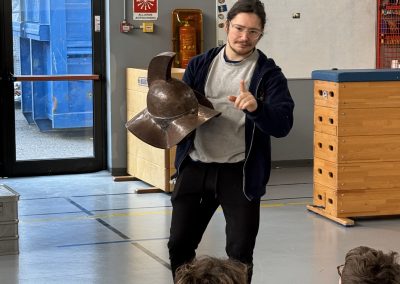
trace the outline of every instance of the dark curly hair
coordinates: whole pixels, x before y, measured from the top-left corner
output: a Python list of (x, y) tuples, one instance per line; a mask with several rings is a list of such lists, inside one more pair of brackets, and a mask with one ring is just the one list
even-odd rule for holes
[(266, 23), (266, 15), (264, 7), (264, 4), (259, 0), (238, 0), (232, 7), (229, 11), (227, 15), (227, 21), (231, 22), (230, 21), (235, 18), (237, 14), (242, 13), (253, 13), (257, 15), (260, 19), (262, 29), (263, 31)]

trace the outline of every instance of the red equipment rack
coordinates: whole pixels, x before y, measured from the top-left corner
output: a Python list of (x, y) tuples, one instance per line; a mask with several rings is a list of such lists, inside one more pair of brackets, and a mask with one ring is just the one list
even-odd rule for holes
[[(397, 61), (400, 65), (400, 0), (378, 0), (377, 26), (377, 47), (376, 68), (393, 68), (393, 62)], [(398, 69), (400, 66), (397, 66)]]

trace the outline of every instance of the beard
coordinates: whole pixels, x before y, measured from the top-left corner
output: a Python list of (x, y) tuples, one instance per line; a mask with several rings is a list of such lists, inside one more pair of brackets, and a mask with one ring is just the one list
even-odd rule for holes
[[(240, 56), (244, 56), (248, 55), (254, 51), (255, 45), (248, 41), (234, 41), (232, 45), (228, 37), (227, 42), (227, 43), (232, 51), (237, 55)], [(239, 45), (240, 47), (240, 49), (235, 47), (234, 45)]]

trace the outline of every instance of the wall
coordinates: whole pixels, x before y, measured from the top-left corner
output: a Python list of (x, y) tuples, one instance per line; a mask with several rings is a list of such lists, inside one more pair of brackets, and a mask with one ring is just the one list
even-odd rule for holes
[[(352, 1), (346, 0), (262, 0), (266, 8), (266, 14), (267, 20), (263, 36), (257, 46), (275, 60), (289, 79), (310, 78), (312, 70), (336, 68), (340, 69), (375, 68), (375, 59), (376, 49), (375, 45), (376, 33), (377, 4), (375, 0)], [(226, 12), (220, 12), (216, 26), (218, 43), (225, 42), (225, 30), (218, 25), (225, 21)], [(237, 0), (225, 0), (219, 7), (225, 7), (219, 10), (229, 10)]]
[[(107, 105), (107, 127), (108, 131), (107, 144), (108, 167), (112, 174), (123, 174), (126, 169), (126, 130), (124, 126), (126, 119), (126, 99), (125, 95), (126, 81), (125, 71), (127, 67), (140, 68), (147, 68), (150, 60), (157, 54), (164, 51), (170, 51), (172, 47), (171, 15), (173, 10), (178, 8), (183, 9), (201, 9), (203, 12), (204, 49), (212, 48), (215, 44), (215, 0), (199, 1), (178, 0), (158, 1), (159, 11), (158, 19), (155, 23), (155, 33), (144, 33), (140, 30), (135, 30), (127, 34), (123, 34), (119, 32), (119, 24), (123, 17), (124, 12), (122, 1), (106, 0), (106, 17), (105, 21), (106, 31), (106, 51)], [(139, 27), (140, 22), (136, 22), (132, 20), (132, 0), (127, 0), (128, 21)]]
[[(200, 1), (177, 0), (159, 1), (159, 17), (155, 24), (155, 34), (146, 34), (137, 29), (128, 34), (120, 34), (118, 25), (123, 17), (123, 5), (116, 1), (106, 0), (106, 33), (107, 97), (108, 116), (107, 121), (108, 132), (107, 143), (108, 167), (113, 175), (125, 174), (126, 166), (126, 130), (124, 126), (126, 119), (126, 107), (125, 88), (126, 84), (125, 71), (126, 67), (141, 68), (147, 68), (149, 61), (160, 52), (170, 50), (172, 45), (171, 16), (172, 11), (177, 8), (194, 8), (203, 10), (204, 32), (204, 50), (215, 46), (216, 40), (216, 31), (215, 27), (216, 15), (216, 4), (214, 0)], [(287, 138), (272, 140), (272, 160), (278, 162), (286, 161), (294, 165), (298, 161), (311, 160), (313, 156), (313, 89), (311, 80), (291, 79), (288, 84), (296, 105), (295, 112), (295, 123), (292, 131)], [(131, 20), (133, 14), (129, 12), (128, 19), (135, 24), (139, 25)], [(132, 1), (128, 0), (129, 11), (132, 6)]]
[(287, 137), (277, 139), (272, 137), (272, 160), (277, 164), (289, 164), (296, 165), (310, 164), (313, 157), (313, 81), (309, 79), (289, 79), (288, 82), (290, 92), (295, 103), (294, 118), (294, 124), (291, 131)]
[[(310, 78), (312, 70), (336, 68), (340, 69), (375, 68), (376, 10), (376, 0), (351, 1), (347, 0), (282, 0), (278, 1), (272, 0), (263, 0), (267, 8), (267, 29), (265, 35), (265, 41), (260, 42), (259, 46), (277, 61), (288, 78)], [(300, 18), (293, 18), (294, 13), (300, 13)]]

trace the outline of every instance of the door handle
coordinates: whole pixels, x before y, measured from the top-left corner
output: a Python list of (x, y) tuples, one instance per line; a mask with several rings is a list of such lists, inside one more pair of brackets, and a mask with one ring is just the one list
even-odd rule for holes
[(8, 75), (4, 76), (0, 76), (0, 81), (4, 81), (15, 82), (16, 80), (15, 76), (13, 75), (15, 74), (9, 73)]
[(9, 73), (6, 80), (10, 82), (15, 82), (16, 80), (16, 78), (13, 73)]

